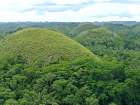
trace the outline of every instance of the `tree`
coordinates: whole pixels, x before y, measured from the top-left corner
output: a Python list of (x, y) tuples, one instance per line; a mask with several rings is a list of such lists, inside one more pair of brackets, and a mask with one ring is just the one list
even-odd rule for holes
[(99, 100), (95, 97), (97, 96), (93, 94), (92, 96), (86, 98), (86, 105), (99, 105)]

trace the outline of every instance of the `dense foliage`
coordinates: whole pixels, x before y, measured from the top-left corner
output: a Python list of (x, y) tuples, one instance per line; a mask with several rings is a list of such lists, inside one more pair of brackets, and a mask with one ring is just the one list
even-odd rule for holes
[(121, 64), (102, 62), (98, 62), (91, 58), (82, 58), (72, 61), (66, 62), (68, 61), (59, 62), (56, 64), (52, 64), (45, 67), (41, 67), (26, 65), (26, 61), (23, 60), (22, 57), (16, 57), (12, 59), (3, 60), (0, 66), (0, 73), (1, 77), (0, 82), (1, 87), (0, 90), (0, 99), (1, 97), (0, 104), (3, 105), (59, 105), (139, 105), (140, 99), (140, 94), (137, 94), (140, 92), (139, 88), (140, 84), (140, 75), (139, 71), (131, 71), (125, 70), (125, 67)]

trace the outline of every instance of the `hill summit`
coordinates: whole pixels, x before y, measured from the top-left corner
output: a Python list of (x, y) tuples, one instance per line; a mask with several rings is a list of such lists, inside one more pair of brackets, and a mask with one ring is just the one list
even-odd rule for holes
[(24, 29), (17, 32), (10, 36), (9, 36), (0, 42), (0, 55), (7, 57), (13, 57), (19, 55), (23, 57), (26, 59), (28, 64), (35, 64), (39, 62), (43, 62), (46, 64), (53, 63), (59, 60), (70, 60), (74, 59), (78, 57), (89, 56), (94, 56), (94, 54), (92, 53), (87, 49), (75, 41), (64, 35), (60, 33), (46, 29), (36, 28), (30, 28), (28, 29)]

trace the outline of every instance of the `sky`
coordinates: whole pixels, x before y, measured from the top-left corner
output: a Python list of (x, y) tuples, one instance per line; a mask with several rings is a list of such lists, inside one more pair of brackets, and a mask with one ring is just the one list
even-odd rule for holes
[(140, 0), (0, 0), (0, 22), (22, 22), (27, 21), (42, 22), (46, 21), (55, 22), (81, 22), (108, 21), (140, 21)]

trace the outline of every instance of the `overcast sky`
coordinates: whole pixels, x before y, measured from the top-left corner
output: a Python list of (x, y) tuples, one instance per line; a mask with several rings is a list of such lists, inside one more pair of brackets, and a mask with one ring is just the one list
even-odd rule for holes
[(70, 21), (76, 22), (81, 21), (79, 22), (84, 22), (103, 21), (140, 21), (140, 0), (0, 0), (0, 21), (2, 22), (6, 22), (11, 21), (9, 22), (20, 21), (51, 21), (68, 22), (72, 22)]

